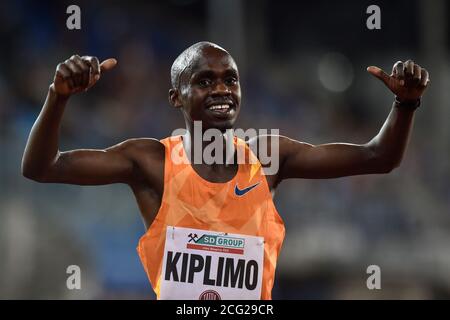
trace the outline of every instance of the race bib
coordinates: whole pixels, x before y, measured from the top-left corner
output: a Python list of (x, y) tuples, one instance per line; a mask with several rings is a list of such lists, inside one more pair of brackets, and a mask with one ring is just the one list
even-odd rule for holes
[(207, 300), (246, 299), (259, 300), (261, 295), (264, 249), (264, 241), (262, 237), (217, 232), (186, 228), (167, 226), (163, 263), (160, 284), (160, 299)]

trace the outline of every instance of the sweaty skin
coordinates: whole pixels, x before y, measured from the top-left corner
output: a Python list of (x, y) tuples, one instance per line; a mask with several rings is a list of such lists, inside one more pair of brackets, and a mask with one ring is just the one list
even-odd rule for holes
[[(111, 70), (118, 62), (114, 59), (108, 59), (100, 63), (96, 57), (75, 55), (58, 65), (44, 105), (30, 133), (22, 160), (22, 173), (25, 177), (40, 182), (85, 185), (101, 185), (115, 183), (125, 183), (130, 186), (136, 198), (145, 226), (149, 228), (160, 207), (164, 185), (164, 147), (158, 140), (150, 138), (131, 139), (102, 150), (83, 149), (67, 151), (59, 151), (59, 132), (62, 115), (70, 97), (74, 94), (88, 90), (102, 77), (104, 72)], [(315, 145), (297, 141), (283, 136), (279, 137), (279, 158), (280, 168), (276, 174), (266, 176), (271, 192), (285, 178), (331, 178), (362, 174), (387, 173), (399, 166), (407, 145), (413, 123), (414, 110), (393, 106), (384, 124), (378, 134), (368, 142), (364, 144), (334, 143)], [(181, 110), (185, 118), (186, 128), (190, 133), (184, 147), (189, 157), (193, 157), (192, 141), (194, 137), (193, 125), (194, 121), (202, 120), (203, 129), (216, 128), (222, 131), (233, 127), (240, 110), (241, 94), (238, 69), (232, 57), (225, 50), (214, 44), (203, 42), (190, 47), (176, 60), (172, 69), (172, 87), (169, 91), (169, 100), (172, 106)], [(401, 102), (415, 101), (421, 97), (429, 82), (428, 72), (412, 61), (394, 63), (392, 73), (388, 75), (377, 67), (369, 67), (368, 72), (383, 82)], [(212, 182), (225, 182), (231, 180), (237, 172), (238, 165), (208, 164), (194, 164), (193, 168), (203, 178)], [(214, 113), (207, 108), (212, 104), (229, 104), (233, 109), (225, 115)]]

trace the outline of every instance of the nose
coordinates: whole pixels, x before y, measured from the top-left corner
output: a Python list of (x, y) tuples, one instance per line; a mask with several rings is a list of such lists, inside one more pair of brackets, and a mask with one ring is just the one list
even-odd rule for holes
[(215, 85), (213, 86), (211, 94), (214, 95), (229, 95), (231, 92), (229, 87), (222, 81), (217, 81)]

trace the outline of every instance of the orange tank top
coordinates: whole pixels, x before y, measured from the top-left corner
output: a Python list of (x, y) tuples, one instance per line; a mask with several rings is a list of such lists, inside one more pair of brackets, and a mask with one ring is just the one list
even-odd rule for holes
[[(285, 234), (284, 224), (275, 207), (272, 198), (261, 164), (246, 143), (242, 140), (236, 137), (234, 141), (236, 148), (250, 157), (257, 160), (239, 165), (237, 173), (233, 179), (224, 183), (214, 183), (201, 178), (187, 161), (176, 163), (171, 160), (174, 149), (183, 159), (187, 160), (184, 150), (181, 136), (171, 136), (160, 141), (165, 145), (164, 189), (161, 205), (155, 218), (148, 230), (140, 239), (137, 249), (140, 258), (155, 293), (160, 299), (160, 286), (167, 226), (172, 226), (262, 237), (264, 241), (261, 299), (267, 300), (271, 298), (277, 260)], [(251, 190), (245, 192), (250, 185)]]

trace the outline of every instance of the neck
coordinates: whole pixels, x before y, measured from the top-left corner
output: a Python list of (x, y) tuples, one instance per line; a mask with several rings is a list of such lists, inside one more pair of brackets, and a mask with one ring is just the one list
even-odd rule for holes
[(187, 126), (186, 134), (183, 135), (183, 145), (190, 162), (196, 164), (205, 164), (214, 166), (221, 165), (227, 165), (231, 164), (236, 156), (234, 141), (234, 131), (228, 128), (225, 132), (221, 132), (217, 129), (206, 132), (202, 130), (191, 129)]

